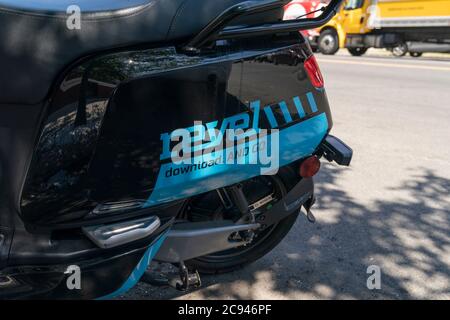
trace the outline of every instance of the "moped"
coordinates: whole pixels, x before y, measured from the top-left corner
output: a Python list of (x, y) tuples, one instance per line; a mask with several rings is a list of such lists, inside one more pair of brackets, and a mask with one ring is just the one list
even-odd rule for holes
[(299, 31), (319, 27), (332, 18), (342, 0), (332, 0), (319, 17), (282, 21), (284, 0), (186, 0), (50, 1), (0, 0), (0, 298), (81, 299), (110, 298), (123, 293), (138, 282), (152, 260), (177, 265), (180, 271), (174, 286), (183, 291), (200, 284), (199, 274), (231, 271), (257, 260), (274, 248), (290, 230), (302, 209), (313, 222), (312, 207), (315, 201), (313, 179), (323, 158), (345, 166), (350, 164), (353, 150), (331, 134), (332, 120), (321, 72), (308, 44)]

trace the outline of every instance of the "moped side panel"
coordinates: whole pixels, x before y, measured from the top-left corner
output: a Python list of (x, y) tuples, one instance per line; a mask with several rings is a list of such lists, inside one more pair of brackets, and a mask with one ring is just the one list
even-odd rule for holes
[[(325, 91), (312, 86), (303, 66), (304, 59), (312, 53), (301, 37), (296, 39), (223, 42), (214, 52), (190, 56), (178, 52), (172, 47), (110, 54), (93, 58), (74, 67), (60, 84), (55, 93), (36, 148), (22, 195), (21, 212), (24, 219), (30, 221), (63, 221), (67, 219), (79, 219), (91, 214), (99, 206), (112, 203), (132, 203), (142, 208), (157, 206), (241, 181), (269, 170), (271, 164), (260, 160), (258, 150), (263, 151), (276, 140), (278, 159), (275, 165), (282, 166), (312, 154), (331, 128), (331, 119)], [(258, 139), (248, 136), (240, 146), (227, 145), (226, 133), (228, 129), (256, 130)], [(184, 161), (188, 150), (190, 162), (178, 163), (173, 158), (178, 144), (188, 139), (171, 139), (179, 132), (190, 133), (190, 144), (181, 146)], [(267, 129), (266, 140), (258, 135), (260, 129)], [(223, 139), (211, 140), (212, 132)], [(215, 149), (219, 140), (224, 144)], [(239, 160), (253, 163), (243, 165)]]

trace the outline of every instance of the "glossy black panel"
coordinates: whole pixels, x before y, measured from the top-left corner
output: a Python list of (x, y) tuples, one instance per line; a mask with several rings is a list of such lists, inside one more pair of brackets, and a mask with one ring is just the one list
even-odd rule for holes
[[(177, 53), (174, 48), (151, 49), (131, 52), (121, 52), (93, 58), (71, 69), (54, 93), (39, 141), (36, 147), (22, 196), (21, 206), (22, 216), (29, 222), (37, 223), (76, 220), (87, 216), (92, 217), (93, 210), (100, 204), (122, 202), (144, 206), (154, 189), (161, 165), (160, 155), (162, 151), (161, 134), (173, 130), (192, 126), (195, 121), (210, 122), (243, 112), (249, 112), (249, 103), (259, 99), (262, 105), (270, 105), (286, 99), (290, 110), (294, 109), (291, 98), (313, 92), (319, 111), (308, 110), (304, 120), (321, 112), (326, 112), (330, 129), (331, 123), (325, 92), (312, 87), (301, 63), (311, 54), (301, 38), (262, 38), (251, 41), (222, 41), (215, 50), (194, 56)], [(260, 127), (269, 127), (267, 120), (262, 119)], [(274, 115), (282, 125), (279, 109)]]

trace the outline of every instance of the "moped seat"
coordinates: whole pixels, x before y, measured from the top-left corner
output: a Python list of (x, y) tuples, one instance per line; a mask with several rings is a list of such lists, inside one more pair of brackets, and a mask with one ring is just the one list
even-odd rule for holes
[[(244, 1), (244, 0), (85, 0), (60, 0), (56, 1), (40, 0), (0, 0), (0, 104), (12, 103), (17, 104), (36, 104), (45, 99), (52, 84), (63, 69), (78, 58), (101, 50), (138, 44), (161, 43), (186, 39), (196, 34), (210, 21), (228, 7)], [(66, 12), (70, 5), (77, 5), (80, 9), (80, 24), (73, 23), (68, 27), (67, 20), (75, 11)]]

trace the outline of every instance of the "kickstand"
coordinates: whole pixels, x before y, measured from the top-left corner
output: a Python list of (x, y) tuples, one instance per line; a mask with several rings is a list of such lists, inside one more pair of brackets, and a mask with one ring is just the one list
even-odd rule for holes
[(183, 261), (179, 263), (179, 271), (178, 275), (170, 275), (156, 274), (155, 272), (147, 271), (144, 274), (141, 279), (142, 282), (149, 284), (153, 286), (162, 287), (171, 287), (176, 289), (180, 291), (187, 291), (192, 288), (197, 288), (201, 286), (201, 280), (198, 271), (190, 272), (186, 266)]
[(197, 270), (191, 274), (182, 260), (179, 264), (179, 279), (172, 279), (169, 283), (171, 286), (178, 290), (183, 291), (188, 291), (191, 287), (196, 288), (200, 287), (201, 285), (201, 281), (200, 276)]

